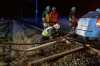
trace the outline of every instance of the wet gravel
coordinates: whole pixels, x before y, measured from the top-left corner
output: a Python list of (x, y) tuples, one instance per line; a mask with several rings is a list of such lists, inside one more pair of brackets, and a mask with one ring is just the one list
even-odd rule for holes
[(92, 54), (88, 52), (85, 51), (87, 50), (83, 51), (82, 51), (71, 54), (67, 55), (62, 58), (61, 58), (54, 63), (50, 65), (53, 66), (60, 66), (58, 65), (62, 64), (62, 66), (66, 66), (64, 65), (71, 66), (94, 66), (96, 64), (94, 63), (100, 63), (100, 62), (99, 62), (100, 58), (97, 54)]
[(88, 52), (92, 50), (86, 49), (88, 50), (84, 50), (80, 51), (70, 54), (64, 56), (55, 60), (50, 61), (48, 62), (40, 63), (32, 65), (33, 66), (40, 66), (38, 65), (43, 66), (100, 66), (100, 56), (99, 56), (95, 53), (93, 53), (95, 54)]

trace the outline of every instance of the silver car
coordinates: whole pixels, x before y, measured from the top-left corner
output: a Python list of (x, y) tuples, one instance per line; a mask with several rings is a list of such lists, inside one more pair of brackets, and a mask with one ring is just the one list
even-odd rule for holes
[(76, 34), (80, 35), (81, 36), (92, 38), (100, 38), (100, 12), (90, 12), (86, 14), (79, 19), (77, 28), (76, 29)]

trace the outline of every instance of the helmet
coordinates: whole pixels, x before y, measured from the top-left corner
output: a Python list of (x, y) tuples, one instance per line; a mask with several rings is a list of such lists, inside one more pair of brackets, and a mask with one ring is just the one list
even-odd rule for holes
[(50, 6), (48, 6), (47, 5), (46, 10), (50, 9)]
[(60, 27), (60, 23), (59, 25), (58, 23), (54, 25), (54, 28), (59, 29)]
[(100, 12), (100, 9), (98, 8), (95, 10), (98, 12)]
[(72, 6), (71, 11), (73, 11), (77, 8), (75, 7), (73, 7)]
[(56, 7), (52, 7), (52, 10), (56, 10)]

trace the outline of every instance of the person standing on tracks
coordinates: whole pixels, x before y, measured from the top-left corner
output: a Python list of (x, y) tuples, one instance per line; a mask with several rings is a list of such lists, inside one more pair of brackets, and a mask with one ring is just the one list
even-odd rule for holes
[[(54, 40), (52, 39), (58, 35), (57, 31), (60, 27), (60, 24), (56, 23), (58, 24), (56, 24), (52, 26), (50, 26), (43, 30), (42, 35), (35, 41), (40, 43), (42, 40), (48, 40), (49, 39)], [(56, 34), (56, 35), (55, 36), (55, 34)]]
[(58, 24), (58, 12), (56, 11), (56, 7), (52, 7), (52, 11), (50, 13), (50, 17), (52, 25), (56, 24), (57, 22)]
[(75, 31), (76, 28), (78, 23), (77, 22), (76, 15), (75, 17), (76, 7), (72, 7), (71, 10), (71, 12), (69, 14), (69, 20), (70, 32), (68, 33)]
[(43, 25), (44, 29), (50, 26), (50, 21), (51, 23), (50, 19), (50, 15), (51, 7), (49, 6), (48, 5), (42, 15), (42, 17)]

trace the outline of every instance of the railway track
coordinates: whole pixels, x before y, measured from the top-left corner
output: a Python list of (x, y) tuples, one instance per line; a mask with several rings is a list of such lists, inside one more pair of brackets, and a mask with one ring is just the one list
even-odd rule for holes
[[(45, 49), (45, 51), (48, 51), (42, 55), (46, 57), (43, 57), (43, 58), (38, 57), (39, 59), (37, 60), (35, 59), (36, 57), (34, 56), (35, 53), (33, 55), (34, 57), (33, 59), (35, 59), (35, 60), (32, 60), (32, 58), (30, 59), (31, 61), (28, 63), (28, 66), (38, 66), (39, 64), (40, 63), (41, 66), (41, 63), (43, 63), (44, 62), (45, 63), (45, 61), (48, 61), (49, 60), (51, 62), (50, 60), (53, 60), (57, 58), (59, 58), (66, 55), (66, 56), (70, 54), (73, 54), (74, 53), (74, 54), (82, 51), (82, 52), (86, 52), (81, 50), (86, 50), (87, 49), (86, 53), (87, 53), (87, 51), (90, 49), (90, 47), (88, 48), (88, 46), (82, 44), (82, 43), (79, 43), (79, 42), (74, 41), (69, 43), (69, 44), (67, 40), (66, 41), (67, 43), (66, 44), (62, 43), (64, 45), (64, 47), (58, 43), (57, 45), (60, 45), (59, 48), (54, 49), (55, 47), (53, 45), (48, 47), (46, 47), (47, 49)], [(96, 53), (97, 52), (98, 54), (100, 54), (99, 50), (96, 49), (94, 53)], [(50, 47), (53, 47), (52, 50), (49, 49)], [(94, 51), (94, 48), (91, 49), (91, 51)], [(60, 47), (64, 49), (59, 49)], [(53, 65), (50, 65), (50, 66), (53, 66)], [(38, 54), (37, 52), (36, 55)], [(87, 62), (88, 65), (89, 63)], [(41, 53), (40, 51), (39, 53)], [(54, 66), (56, 66), (55, 64)], [(65, 64), (64, 66), (66, 66)], [(80, 44), (78, 45), (78, 44)], [(50, 53), (48, 54), (48, 53)], [(98, 61), (99, 62), (99, 60)], [(68, 64), (66, 63), (68, 65)], [(57, 46), (58, 47), (58, 46)], [(53, 49), (54, 49), (54, 50)], [(97, 52), (98, 51), (98, 52)], [(43, 53), (43, 52), (42, 52)], [(81, 53), (80, 53), (81, 54)], [(95, 55), (95, 54), (94, 54)], [(45, 55), (46, 55), (46, 56)], [(83, 62), (84, 63), (84, 62)], [(94, 62), (95, 63), (95, 62)], [(90, 64), (91, 64), (91, 63)], [(63, 64), (62, 64), (63, 65)]]
[[(44, 66), (42, 65), (47, 66), (61, 66), (62, 63), (62, 66), (68, 66), (66, 65), (70, 66), (76, 65), (76, 66), (80, 65), (79, 66), (81, 65), (82, 66), (82, 64), (85, 66), (90, 65), (88, 64), (92, 64), (97, 65), (94, 63), (98, 63), (98, 64), (100, 63), (99, 59), (100, 61), (99, 52), (100, 54), (98, 45), (94, 45), (93, 43), (91, 44), (90, 42), (88, 43), (78, 40), (80, 39), (66, 38), (65, 40), (65, 37), (67, 37), (71, 35), (72, 34), (68, 34), (62, 38), (58, 38), (53, 41), (50, 41), (44, 42), (40, 44), (36, 43), (39, 45), (32, 47), (35, 43), (36, 42), (30, 43), (24, 43), (27, 45), (32, 45), (26, 48), (24, 47), (27, 47), (22, 45), (25, 45), (23, 44), (21, 42), (19, 47), (21, 48), (20, 50), (24, 51), (22, 52), (18, 51), (17, 53), (18, 53), (15, 57), (11, 58), (11, 62), (9, 64), (12, 66), (16, 66), (14, 65), (21, 66), (25, 65), (28, 66)], [(35, 26), (29, 24), (29, 26), (27, 23), (25, 24), (18, 22), (18, 25), (20, 26), (17, 26), (14, 28), (18, 27), (18, 30), (20, 27), (25, 34), (28, 34), (25, 36), (29, 37), (29, 33), (28, 35), (29, 30), (28, 32), (23, 31), (23, 30), (30, 29), (36, 30), (34, 31), (37, 33), (36, 31), (41, 31), (42, 29)], [(11, 44), (16, 46), (16, 44), (20, 44), (18, 43), (0, 43), (3, 44)], [(88, 55), (88, 54), (90, 55), (94, 55), (89, 58), (84, 56)], [(93, 61), (91, 62), (88, 61), (92, 58)], [(69, 63), (73, 60), (72, 65)], [(75, 58), (77, 56), (78, 56), (79, 54), (79, 58)], [(35, 34), (33, 34), (32, 36), (37, 35)], [(19, 48), (14, 48), (14, 49), (18, 49)], [(28, 27), (30, 28), (26, 28), (26, 26)], [(81, 57), (82, 55), (82, 58), (80, 58)], [(79, 59), (77, 60), (74, 59)], [(25, 37), (24, 35), (23, 37)], [(13, 52), (13, 48), (12, 50)], [(81, 61), (82, 63), (80, 63)], [(81, 60), (82, 59), (82, 62)], [(31, 32), (31, 30), (30, 31)]]
[[(87, 45), (85, 45), (86, 43), (82, 41), (76, 40), (76, 39), (73, 39), (73, 41), (69, 41), (72, 42), (72, 45), (70, 45), (68, 46), (68, 45), (63, 45), (66, 46), (65, 49), (64, 49), (65, 51), (57, 53), (57, 49), (59, 51), (59, 48), (57, 48), (54, 50), (52, 49), (52, 51), (51, 54), (47, 54), (51, 50), (49, 49), (50, 47), (48, 47), (46, 46), (47, 49), (49, 50), (49, 51), (47, 51), (48, 52), (44, 51), (42, 52), (43, 53), (43, 52), (47, 52), (43, 54), (47, 54), (47, 56), (45, 56), (46, 57), (41, 59), (39, 58), (39, 60), (33, 60), (33, 61), (31, 61), (28, 63), (28, 66), (32, 66), (32, 64), (39, 63), (44, 61), (50, 60), (67, 54), (73, 52), (79, 51), (83, 49), (86, 49), (86, 47), (88, 47)], [(77, 42), (81, 42), (82, 44), (81, 44), (82, 46), (80, 46), (75, 48), (75, 42), (76, 42), (76, 44), (78, 44)], [(68, 48), (68, 47), (74, 47), (74, 49), (70, 49), (70, 50), (65, 50), (66, 48)], [(64, 47), (59, 44), (58, 42), (57, 45), (60, 45), (59, 47), (63, 48)], [(68, 44), (71, 44), (67, 42), (67, 40), (66, 41)], [(89, 45), (91, 44), (91, 42), (87, 42), (90, 43)], [(55, 47), (52, 44), (53, 48)], [(71, 39), (68, 39), (68, 40), (71, 40)], [(95, 53), (97, 50), (95, 50)], [(99, 51), (98, 54), (100, 53)], [(93, 48), (91, 50), (93, 50)], [(61, 51), (62, 49), (60, 49)], [(54, 53), (54, 55), (52, 55)], [(50, 55), (49, 57), (48, 55)], [(93, 45), (93, 42), (92, 42)], [(38, 52), (41, 53), (41, 52)], [(76, 41), (74, 42), (74, 41)], [(74, 42), (74, 44), (73, 43)], [(72, 46), (72, 45), (74, 45)], [(33, 54), (34, 55), (34, 53)], [(77, 46), (77, 45), (76, 45)], [(90, 47), (89, 47), (90, 48)], [(45, 50), (45, 49), (44, 49)], [(34, 58), (33, 59), (34, 59)]]

